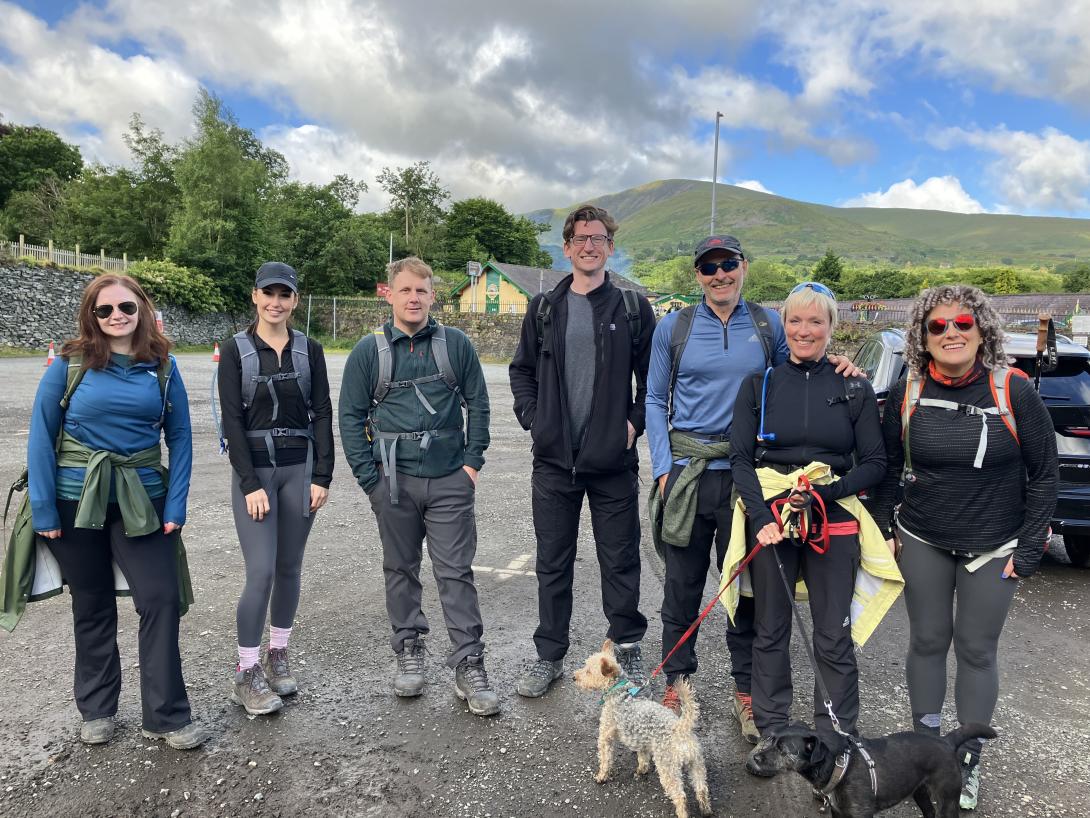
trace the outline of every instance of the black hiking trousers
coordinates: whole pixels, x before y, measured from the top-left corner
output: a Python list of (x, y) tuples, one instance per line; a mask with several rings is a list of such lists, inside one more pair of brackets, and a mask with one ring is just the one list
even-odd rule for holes
[(607, 636), (616, 643), (640, 642), (647, 630), (647, 620), (639, 611), (640, 577), (640, 530), (637, 474), (632, 469), (606, 474), (581, 475), (535, 459), (532, 476), (532, 505), (537, 547), (536, 572), (538, 583), (539, 624), (533, 637), (539, 658), (554, 661), (562, 659), (570, 648), (569, 631), (573, 605), (573, 586), (579, 524), (584, 495), (588, 499), (601, 577), (602, 607), (608, 623)]

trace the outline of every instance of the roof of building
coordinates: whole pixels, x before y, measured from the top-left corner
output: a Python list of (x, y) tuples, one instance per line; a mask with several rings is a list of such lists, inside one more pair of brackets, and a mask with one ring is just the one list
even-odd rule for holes
[[(491, 267), (500, 273), (529, 297), (541, 292), (546, 292), (554, 288), (570, 272), (490, 261), (482, 268), (482, 274)], [(610, 279), (618, 288), (632, 290), (649, 298), (654, 294), (641, 284), (613, 271), (609, 271)], [(469, 283), (468, 276), (453, 288), (453, 294), (458, 295)]]

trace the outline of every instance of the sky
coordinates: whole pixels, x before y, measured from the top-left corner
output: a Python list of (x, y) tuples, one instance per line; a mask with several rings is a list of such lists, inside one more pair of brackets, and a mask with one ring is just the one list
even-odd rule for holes
[(122, 136), (134, 111), (173, 142), (191, 134), (193, 103), (201, 86), (221, 97), (242, 123), (287, 157), (294, 178), (323, 185), (341, 172), (370, 185), (360, 209), (383, 209), (388, 201), (374, 178), (383, 169), (428, 160), (455, 199), (486, 195), (516, 212), (552, 208), (664, 178), (712, 179), (716, 112), (721, 112), (717, 180), (796, 199), (833, 205), (1090, 217), (1090, 0), (777, 0), (573, 2), (486, 2), (482, 0), (90, 0), (0, 0), (0, 114), (6, 122), (43, 125), (79, 146), (86, 160), (122, 165), (129, 160)]

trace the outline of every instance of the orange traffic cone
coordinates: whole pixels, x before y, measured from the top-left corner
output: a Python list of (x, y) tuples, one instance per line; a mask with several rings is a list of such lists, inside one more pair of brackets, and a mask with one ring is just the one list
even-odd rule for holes
[(55, 351), (54, 342), (50, 341), (48, 349), (47, 357), (46, 361), (44, 365), (46, 367), (50, 366), (54, 361), (56, 356)]
[(214, 346), (212, 357), (212, 362), (220, 362), (220, 349), (217, 341)]

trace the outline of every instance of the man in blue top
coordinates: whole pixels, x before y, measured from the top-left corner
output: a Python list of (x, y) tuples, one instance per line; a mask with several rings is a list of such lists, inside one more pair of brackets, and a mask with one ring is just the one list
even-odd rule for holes
[[(698, 615), (710, 560), (710, 547), (714, 541), (720, 570), (731, 533), (733, 483), (728, 454), (735, 399), (743, 380), (787, 359), (788, 349), (780, 316), (740, 298), (749, 265), (739, 241), (731, 235), (709, 236), (698, 245), (694, 255), (695, 274), (704, 296), (699, 304), (664, 316), (654, 331), (647, 385), (646, 426), (654, 476), (665, 505), (664, 517), (669, 517), (684, 499), (678, 495), (671, 504), (671, 491), (688, 466), (690, 472), (678, 485), (696, 501), (692, 526), (661, 533), (665, 569), (662, 652), (665, 657)], [(736, 689), (734, 708), (743, 736), (753, 744), (760, 738), (752, 717), (750, 676), (754, 633), (752, 598), (742, 597), (734, 623), (727, 628), (727, 642)], [(672, 683), (697, 671), (696, 632), (664, 665), (668, 685), (663, 704), (676, 709), (678, 704)], [(840, 370), (856, 371), (848, 361), (834, 361)], [(674, 354), (679, 356), (674, 374)]]

